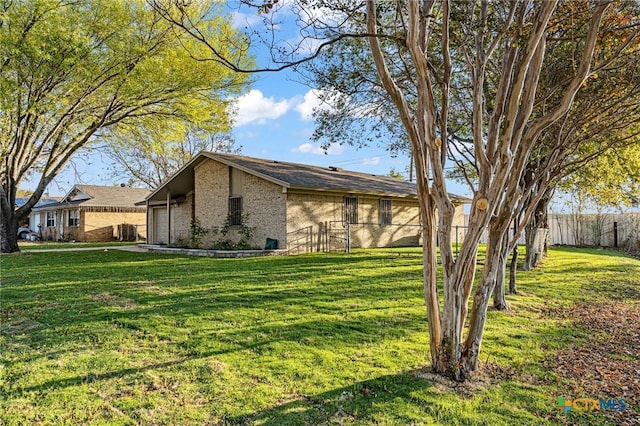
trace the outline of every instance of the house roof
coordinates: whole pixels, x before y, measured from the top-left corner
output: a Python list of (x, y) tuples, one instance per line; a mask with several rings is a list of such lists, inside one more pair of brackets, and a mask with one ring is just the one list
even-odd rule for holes
[(59, 202), (45, 205), (37, 208), (43, 210), (76, 205), (86, 207), (132, 208), (136, 207), (135, 203), (143, 200), (152, 192), (148, 189), (116, 186), (76, 185)]
[[(166, 199), (167, 190), (171, 190), (174, 195), (181, 192), (185, 193), (192, 187), (194, 167), (207, 159), (211, 159), (272, 182), (288, 189), (337, 192), (346, 193), (415, 198), (417, 194), (417, 188), (415, 183), (407, 182), (388, 176), (369, 174), (345, 170), (334, 167), (322, 167), (221, 153), (201, 152), (179, 171), (147, 197), (147, 200), (154, 201)], [(472, 201), (465, 197), (450, 194), (455, 203), (463, 204)]]
[[(41, 197), (34, 207), (35, 208), (43, 207), (52, 204), (58, 203), (61, 197)], [(16, 197), (15, 202), (16, 208), (20, 207), (27, 203), (30, 197)]]

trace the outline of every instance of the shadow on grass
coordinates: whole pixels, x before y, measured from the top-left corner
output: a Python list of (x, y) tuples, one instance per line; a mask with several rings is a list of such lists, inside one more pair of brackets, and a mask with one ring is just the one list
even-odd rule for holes
[[(224, 424), (295, 425), (334, 424), (386, 424), (409, 425), (416, 424), (471, 425), (520, 424), (538, 424), (538, 420), (528, 411), (520, 409), (517, 403), (510, 405), (508, 401), (500, 400), (500, 395), (492, 395), (489, 388), (477, 388), (474, 396), (467, 392), (459, 393), (446, 386), (421, 377), (422, 372), (408, 371), (402, 373), (382, 376), (362, 381), (314, 395), (301, 395), (272, 407), (246, 415), (224, 418)], [(532, 395), (518, 386), (505, 385), (515, 400), (523, 402)]]
[[(226, 423), (309, 424), (348, 422), (394, 424), (428, 423), (457, 424), (473, 423), (479, 412), (498, 423), (532, 423), (532, 413), (525, 408), (516, 416), (507, 402), (470, 403), (449, 392), (443, 392), (432, 383), (409, 373), (380, 375), (419, 366), (429, 347), (415, 335), (425, 336), (427, 328), (422, 289), (421, 258), (418, 251), (379, 251), (272, 258), (225, 260), (111, 251), (76, 254), (67, 253), (31, 254), (9, 258), (3, 268), (1, 320), (24, 328), (10, 337), (32, 350), (13, 357), (17, 364), (68, 354), (72, 359), (83, 344), (94, 357), (106, 356), (103, 365), (68, 371), (65, 378), (43, 376), (8, 384), (9, 396), (62, 389), (93, 382), (121, 379), (125, 382), (148, 370), (185, 369), (210, 357), (232, 366), (239, 387), (255, 383), (244, 378), (253, 373), (266, 384), (273, 380), (283, 393), (265, 403), (252, 399), (253, 409), (234, 406), (229, 412), (217, 411)], [(520, 358), (516, 367), (530, 367), (538, 361), (530, 360), (531, 342), (542, 342), (553, 349), (566, 344), (571, 331), (549, 324), (519, 328), (517, 319), (497, 312), (488, 313), (507, 330), (496, 326), (485, 335), (485, 342), (505, 365), (512, 365), (516, 356)], [(610, 296), (605, 284), (573, 279), (566, 289), (562, 288), (570, 262), (563, 258), (558, 269), (543, 269), (544, 280), (534, 272), (528, 275), (528, 291), (560, 298), (587, 290)], [(121, 347), (146, 346), (149, 351), (141, 355), (134, 351), (112, 363), (108, 351), (117, 352)], [(602, 272), (602, 265), (589, 265), (588, 258), (578, 270), (587, 275)], [(395, 352), (417, 354), (398, 361), (389, 348), (392, 343)], [(293, 386), (288, 383), (299, 369), (305, 374)], [(626, 264), (637, 278), (640, 264)], [(200, 385), (201, 378), (188, 378), (195, 389)], [(351, 367), (350, 356), (362, 352), (360, 357)], [(311, 388), (317, 379), (321, 382), (318, 392)], [(217, 379), (215, 372), (205, 377), (210, 382)], [(319, 359), (315, 364), (309, 353), (315, 353)], [(280, 380), (276, 374), (287, 374), (286, 380)]]
[(411, 424), (417, 421), (424, 421), (431, 418), (427, 404), (410, 414), (403, 409), (393, 410), (393, 405), (403, 406), (412, 402), (422, 402), (426, 396), (435, 398), (440, 393), (430, 381), (414, 376), (409, 373), (383, 376), (353, 384), (315, 395), (300, 395), (294, 399), (251, 415), (232, 417), (224, 419), (227, 424), (297, 425), (334, 423), (339, 425), (344, 422), (355, 421), (372, 424), (381, 421), (399, 424)]

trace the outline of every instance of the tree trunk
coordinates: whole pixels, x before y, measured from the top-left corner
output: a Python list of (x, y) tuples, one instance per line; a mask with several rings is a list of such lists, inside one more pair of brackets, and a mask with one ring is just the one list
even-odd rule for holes
[(538, 259), (537, 260), (538, 255), (535, 251), (534, 246), (536, 232), (537, 226), (533, 223), (536, 220), (532, 218), (531, 222), (525, 226), (525, 256), (523, 268), (525, 271), (533, 269), (537, 263)]
[(0, 224), (0, 253), (11, 253), (19, 251), (17, 233), (19, 226), (19, 222), (14, 212), (9, 209), (5, 209), (3, 202), (2, 205), (2, 220)]
[(493, 307), (498, 310), (509, 310), (511, 309), (507, 303), (505, 295), (506, 291), (505, 290), (506, 268), (508, 253), (508, 233), (504, 234), (501, 251), (498, 257), (498, 269), (496, 272), (496, 281), (493, 293)]
[(511, 310), (511, 309), (506, 300), (506, 291), (505, 287), (507, 255), (506, 250), (505, 253), (501, 253), (500, 256), (499, 264), (496, 276), (496, 281), (495, 286), (493, 292), (493, 308), (497, 310)]
[(497, 238), (490, 238), (487, 247), (485, 263), (483, 270), (483, 276), (477, 287), (474, 295), (472, 311), (470, 316), (468, 333), (462, 348), (462, 354), (458, 373), (460, 377), (458, 380), (465, 380), (470, 372), (476, 370), (478, 366), (484, 327), (486, 320), (488, 304), (491, 299), (492, 290), (494, 289), (500, 265), (500, 255), (503, 247), (502, 240), (502, 235), (498, 234)]
[(519, 255), (517, 243), (514, 247), (510, 264), (509, 285), (509, 294), (517, 294), (516, 280), (516, 276), (518, 257)]
[(523, 269), (526, 270), (531, 270), (538, 266), (539, 262), (546, 253), (545, 247), (541, 250), (534, 246), (540, 229), (548, 229), (548, 218), (547, 211), (551, 196), (551, 194), (546, 194), (539, 202), (536, 207), (535, 211), (525, 229), (526, 251)]

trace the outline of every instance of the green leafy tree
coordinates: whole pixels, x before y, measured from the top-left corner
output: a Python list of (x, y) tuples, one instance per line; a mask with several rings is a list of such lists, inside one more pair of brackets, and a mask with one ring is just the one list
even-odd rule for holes
[[(533, 153), (546, 129), (567, 117), (577, 94), (596, 68), (608, 61), (597, 48), (599, 41), (621, 23), (608, 21), (607, 10), (624, 2), (581, 1), (570, 12), (564, 7), (576, 2), (552, 0), (548, 1), (386, 1), (338, 2), (318, 0), (293, 2), (291, 9), (301, 25), (301, 35), (315, 41), (318, 47), (304, 59), (287, 43), (273, 51), (279, 65), (269, 69), (299, 65), (346, 38), (361, 38), (373, 64), (382, 89), (390, 100), (404, 129), (413, 154), (422, 224), (425, 302), (427, 309), (432, 367), (435, 372), (463, 381), (478, 365), (488, 304), (504, 263), (508, 228), (525, 202), (521, 182)], [(447, 156), (455, 143), (477, 175), (471, 209), (468, 231), (457, 255), (453, 253), (451, 237), (455, 208), (448, 192), (445, 172)], [(582, 24), (575, 28), (573, 56), (575, 62), (551, 95), (538, 91), (541, 76), (553, 63), (552, 49), (563, 39), (556, 37), (558, 22), (573, 17)], [(178, 11), (162, 15), (204, 45), (209, 43), (179, 15), (180, 2), (176, 2)], [(476, 258), (480, 238), (487, 229), (490, 235), (485, 261), (476, 280)], [(631, 22), (632, 36), (611, 53), (613, 57), (626, 50), (638, 35), (637, 22)], [(260, 12), (271, 17), (281, 8), (276, 1), (259, 2)], [(457, 139), (453, 137), (463, 116), (467, 117), (465, 137)], [(209, 49), (211, 63), (226, 62), (217, 49)], [(556, 145), (559, 154), (571, 153), (572, 148), (561, 142)], [(551, 155), (547, 168), (557, 167), (560, 161), (559, 155)], [(408, 70), (408, 74), (395, 72), (400, 65)], [(458, 106), (464, 107), (464, 114), (458, 114)], [(276, 33), (280, 26), (269, 27)], [(527, 208), (524, 217), (532, 212)]]
[[(13, 0), (0, 2), (0, 156), (2, 164), (0, 171), (1, 252), (18, 251), (16, 229), (43, 194), (47, 186), (78, 151), (91, 144), (101, 132), (116, 136), (147, 131), (166, 136), (166, 140), (179, 140), (191, 126), (205, 129), (218, 123), (225, 116), (230, 96), (241, 91), (248, 84), (247, 76), (232, 72), (227, 68), (193, 60), (192, 54), (205, 49), (173, 28), (142, 0)], [(220, 16), (216, 3), (197, 2), (185, 11), (196, 19), (205, 9), (209, 14), (207, 26), (200, 28), (224, 54), (239, 63), (249, 66), (251, 62), (243, 48), (244, 39), (232, 29), (228, 19)], [(19, 184), (27, 178), (38, 183), (27, 204), (16, 209), (15, 200)]]
[(630, 207), (640, 203), (640, 137), (637, 136), (633, 144), (621, 149), (609, 149), (583, 166), (560, 182), (559, 188), (565, 192), (575, 192), (587, 197), (597, 205), (610, 208), (621, 208)]

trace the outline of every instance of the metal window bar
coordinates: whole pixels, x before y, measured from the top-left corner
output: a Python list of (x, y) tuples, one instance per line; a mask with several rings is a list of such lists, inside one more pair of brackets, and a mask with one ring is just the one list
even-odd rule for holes
[(392, 200), (388, 199), (380, 199), (380, 204), (379, 208), (380, 212), (380, 225), (390, 225), (392, 222)]
[(229, 197), (229, 223), (231, 226), (240, 225), (242, 224), (242, 197)]
[(344, 197), (344, 207), (345, 219), (344, 219), (346, 223), (358, 223), (358, 199), (355, 197)]

